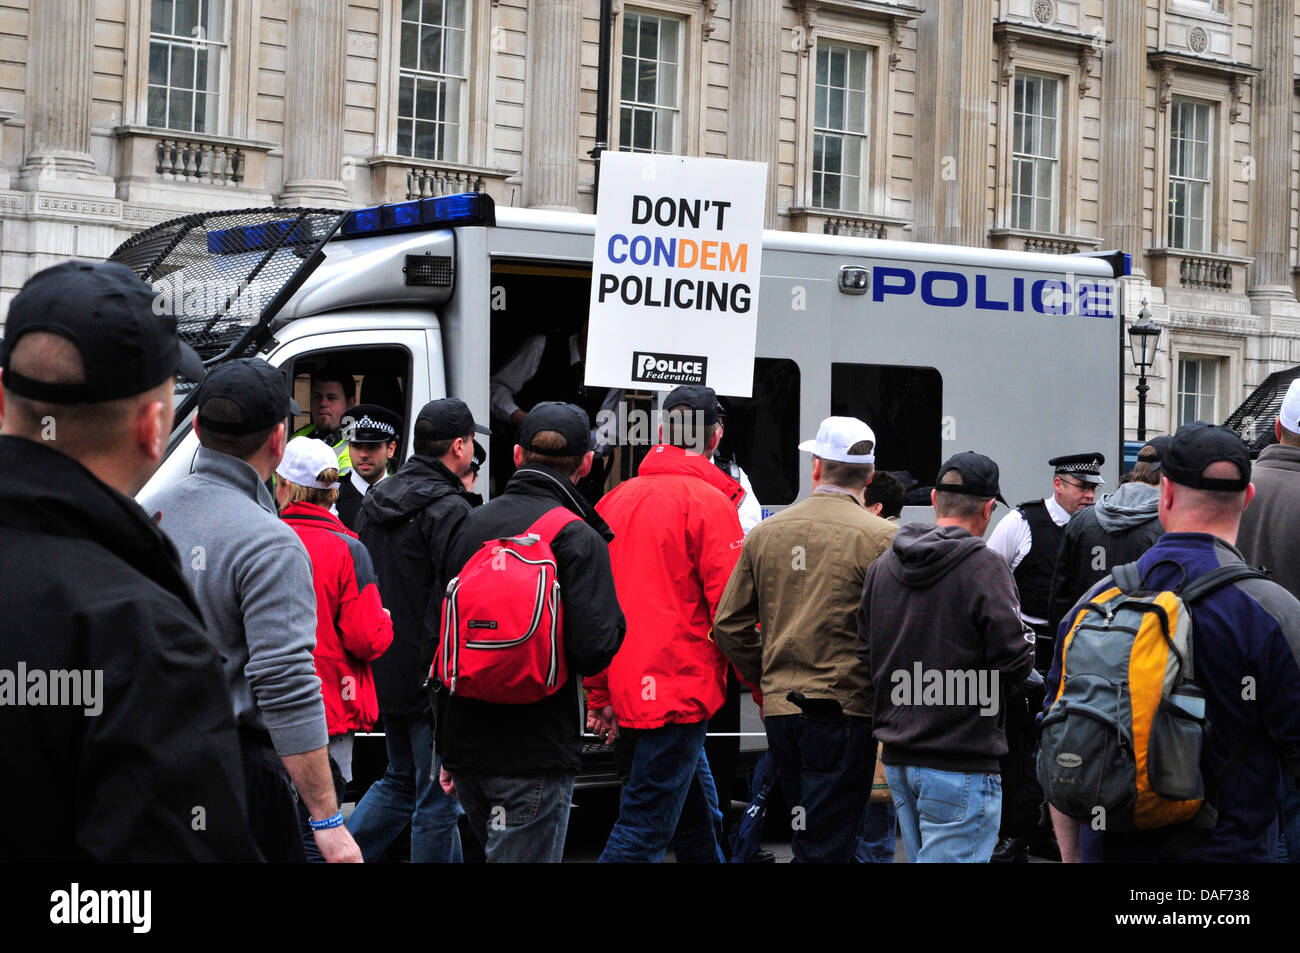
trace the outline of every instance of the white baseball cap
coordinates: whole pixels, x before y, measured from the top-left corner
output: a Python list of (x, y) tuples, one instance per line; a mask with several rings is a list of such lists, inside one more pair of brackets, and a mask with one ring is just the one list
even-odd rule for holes
[(328, 469), (338, 469), (339, 463), (335, 451), (322, 441), (311, 437), (299, 436), (289, 442), (283, 457), (275, 472), (281, 478), (301, 486), (326, 490), (339, 488), (339, 482), (327, 483), (321, 482), (317, 478), (320, 473)]
[(1280, 408), (1278, 418), (1285, 429), (1294, 433), (1300, 433), (1300, 378), (1292, 382), (1284, 398)]
[[(820, 426), (815, 440), (806, 440), (799, 444), (798, 450), (810, 452), (823, 459), (854, 464), (875, 464), (875, 435), (866, 423), (856, 418), (835, 416), (824, 419)], [(869, 454), (852, 455), (848, 451), (853, 445), (862, 441), (870, 441), (873, 449)]]

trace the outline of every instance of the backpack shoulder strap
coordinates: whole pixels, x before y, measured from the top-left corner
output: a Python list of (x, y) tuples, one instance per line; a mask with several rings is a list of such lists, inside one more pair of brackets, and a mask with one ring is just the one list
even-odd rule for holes
[(1113, 581), (1118, 588), (1126, 594), (1131, 594), (1141, 590), (1142, 586), (1142, 579), (1136, 562), (1116, 566), (1113, 570), (1112, 575)]
[(582, 518), (564, 506), (557, 506), (540, 516), (522, 535), (535, 534), (549, 545), (553, 542), (556, 535), (566, 526), (573, 522), (580, 522)]
[(1221, 566), (1205, 574), (1178, 590), (1179, 597), (1185, 602), (1190, 602), (1218, 589), (1238, 581), (1251, 578), (1266, 578), (1268, 574), (1244, 564)]

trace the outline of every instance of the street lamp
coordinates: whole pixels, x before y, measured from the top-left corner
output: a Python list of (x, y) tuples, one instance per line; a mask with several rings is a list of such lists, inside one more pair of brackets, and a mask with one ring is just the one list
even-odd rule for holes
[(1145, 442), (1146, 438), (1145, 412), (1146, 406), (1146, 396), (1149, 390), (1146, 378), (1147, 371), (1154, 365), (1161, 329), (1152, 322), (1146, 299), (1143, 300), (1138, 322), (1128, 329), (1130, 350), (1133, 362), (1139, 372), (1139, 382), (1137, 388), (1138, 402), (1137, 440)]

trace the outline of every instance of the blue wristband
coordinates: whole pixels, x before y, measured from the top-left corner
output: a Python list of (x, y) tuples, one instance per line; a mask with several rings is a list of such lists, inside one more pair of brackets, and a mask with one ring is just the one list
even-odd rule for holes
[(309, 823), (312, 829), (317, 831), (322, 830), (331, 829), (343, 826), (344, 822), (343, 814), (341, 808), (336, 814), (328, 818), (318, 821), (309, 819)]

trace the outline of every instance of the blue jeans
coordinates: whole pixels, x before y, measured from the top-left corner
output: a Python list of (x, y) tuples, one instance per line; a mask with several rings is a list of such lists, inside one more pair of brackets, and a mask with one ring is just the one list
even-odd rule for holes
[(886, 764), (886, 775), (893, 798), (908, 859), (910, 863), (987, 863), (996, 845), (1001, 809), (1001, 778), (997, 772), (955, 772), (922, 767)]
[(897, 812), (892, 801), (868, 803), (861, 833), (857, 841), (854, 860), (859, 863), (893, 863), (896, 855)]
[(654, 729), (620, 729), (615, 756), (627, 768), (618, 818), (598, 862), (661, 862), (669, 845), (680, 863), (702, 862), (723, 863), (721, 816), (717, 793), (704, 749), (707, 721), (693, 724), (670, 724)]
[(849, 715), (819, 716), (795, 714), (766, 716), (764, 724), (782, 790), (792, 814), (792, 850), (795, 863), (846, 863), (852, 861), (872, 784), (876, 749), (870, 718)]
[(558, 863), (562, 861), (575, 779), (573, 774), (554, 772), (525, 777), (497, 777), (457, 771), (453, 775), (458, 797), (463, 805), (471, 826), (484, 848), (487, 863)]
[(389, 762), (385, 775), (371, 786), (348, 819), (347, 826), (367, 862), (377, 859), (407, 826), (411, 825), (411, 863), (460, 863), (463, 859), (457, 820), (464, 811), (458, 800), (445, 795), (437, 781), (440, 762), (434, 755), (432, 730), (422, 715), (386, 715), (383, 719)]

